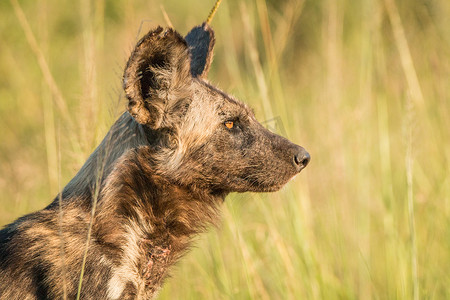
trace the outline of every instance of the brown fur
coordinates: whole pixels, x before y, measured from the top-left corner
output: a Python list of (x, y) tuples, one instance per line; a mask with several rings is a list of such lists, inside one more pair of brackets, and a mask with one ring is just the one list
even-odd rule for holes
[[(206, 61), (197, 77), (190, 69), (192, 54), (186, 41), (174, 30), (157, 28), (142, 38), (131, 55), (124, 72), (124, 88), (129, 102), (127, 110), (112, 127), (102, 142), (78, 173), (48, 207), (19, 219), (0, 231), (0, 299), (51, 299), (65, 297), (72, 299), (76, 297), (89, 228), (91, 228), (81, 292), (82, 299), (150, 299), (156, 295), (168, 273), (169, 269), (187, 250), (193, 237), (218, 220), (220, 206), (229, 192), (262, 191), (276, 191), (306, 166), (310, 157), (304, 149), (268, 131), (257, 122), (252, 112), (246, 105), (212, 86), (205, 79), (211, 61), (214, 38), (211, 28), (205, 28), (210, 35), (207, 56), (196, 61)], [(223, 124), (230, 120), (235, 125), (230, 129)]]

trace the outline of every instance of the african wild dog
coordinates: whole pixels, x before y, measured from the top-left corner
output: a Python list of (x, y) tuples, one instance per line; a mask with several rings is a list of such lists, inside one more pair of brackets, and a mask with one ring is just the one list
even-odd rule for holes
[[(65, 297), (72, 300), (76, 297), (89, 226), (92, 222), (81, 292), (82, 299), (148, 299), (155, 296), (168, 273), (168, 269), (185, 253), (193, 236), (218, 219), (219, 207), (229, 192), (268, 192), (278, 190), (309, 163), (309, 154), (301, 147), (265, 129), (246, 105), (208, 83), (205, 78), (211, 63), (214, 38), (212, 29), (206, 24), (193, 30), (185, 39), (172, 29), (155, 28), (140, 40), (131, 55), (125, 69), (123, 84), (128, 101), (128, 112), (123, 113), (81, 169), (49, 206), (42, 210), (20, 218), (0, 231), (0, 299), (53, 299)], [(195, 30), (207, 30), (208, 38), (197, 36)]]

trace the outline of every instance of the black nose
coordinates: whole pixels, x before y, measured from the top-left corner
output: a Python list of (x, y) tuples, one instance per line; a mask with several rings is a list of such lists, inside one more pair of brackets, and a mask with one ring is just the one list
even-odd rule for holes
[(293, 158), (294, 163), (297, 168), (299, 172), (307, 166), (311, 159), (309, 154), (305, 149), (301, 148), (301, 150), (294, 155), (294, 160)]

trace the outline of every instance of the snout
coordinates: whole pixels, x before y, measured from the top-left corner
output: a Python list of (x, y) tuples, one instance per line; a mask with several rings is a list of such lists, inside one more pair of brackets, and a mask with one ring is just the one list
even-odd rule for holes
[(298, 146), (293, 157), (292, 163), (297, 170), (299, 172), (306, 167), (309, 163), (311, 158), (310, 159), (310, 154), (303, 148), (299, 146)]

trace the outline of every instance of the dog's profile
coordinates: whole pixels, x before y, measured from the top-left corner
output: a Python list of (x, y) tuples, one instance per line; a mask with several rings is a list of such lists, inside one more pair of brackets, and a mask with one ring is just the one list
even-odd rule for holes
[[(128, 103), (128, 111), (122, 114), (80, 170), (48, 207), (20, 218), (0, 231), (0, 299), (76, 299), (82, 268), (84, 273), (80, 293), (81, 299), (149, 299), (155, 297), (172, 265), (185, 253), (193, 237), (219, 218), (219, 207), (229, 192), (266, 192), (278, 190), (309, 163), (309, 154), (301, 147), (265, 129), (256, 119), (252, 111), (243, 103), (208, 83), (206, 78), (212, 59), (215, 34), (207, 24), (195, 28), (184, 38), (173, 29), (156, 28), (145, 35), (137, 44), (129, 59), (124, 72), (123, 84)], [(207, 32), (206, 36), (198, 34), (199, 30)]]

